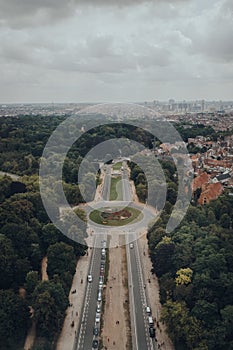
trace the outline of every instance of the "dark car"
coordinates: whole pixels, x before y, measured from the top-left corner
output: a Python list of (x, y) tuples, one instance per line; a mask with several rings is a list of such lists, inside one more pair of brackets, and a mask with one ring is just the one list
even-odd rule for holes
[(155, 329), (153, 327), (149, 327), (149, 334), (151, 338), (154, 338), (155, 336)]
[(93, 329), (93, 333), (96, 337), (97, 335), (98, 337), (99, 331), (98, 327), (94, 327)]
[(97, 349), (98, 347), (98, 340), (93, 340), (92, 345), (93, 350), (94, 349)]

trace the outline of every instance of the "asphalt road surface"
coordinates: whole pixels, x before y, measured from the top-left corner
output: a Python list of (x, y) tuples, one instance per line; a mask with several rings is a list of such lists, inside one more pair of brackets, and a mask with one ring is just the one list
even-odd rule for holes
[(133, 349), (138, 350), (144, 349), (147, 350), (157, 350), (157, 346), (154, 339), (150, 338), (149, 333), (148, 315), (146, 313), (147, 299), (145, 290), (144, 285), (144, 281), (140, 256), (137, 241), (133, 242), (133, 248), (130, 248), (129, 243), (126, 247), (127, 252), (128, 274), (129, 291), (131, 308), (131, 328), (133, 345)]
[[(127, 253), (128, 274), (131, 316), (131, 326), (133, 345), (133, 350), (157, 350), (157, 346), (154, 339), (152, 340), (149, 336), (148, 316), (146, 313), (147, 300), (142, 269), (141, 260), (135, 233), (131, 224), (130, 233), (126, 235), (127, 242), (134, 241), (132, 249), (127, 243), (126, 249)], [(77, 337), (74, 345), (73, 350), (85, 350), (92, 349), (92, 345), (93, 339), (99, 339), (93, 335), (93, 328), (95, 324), (95, 320), (99, 279), (101, 259), (101, 248), (93, 248), (89, 272), (93, 277), (93, 281), (87, 284), (86, 296), (84, 302), (81, 323), (77, 332)], [(130, 186), (126, 164), (123, 164), (122, 177), (122, 187), (123, 199), (122, 204), (124, 207), (126, 201), (132, 201), (132, 194)], [(111, 181), (111, 167), (107, 166), (102, 193), (102, 201), (96, 204), (102, 206), (105, 201), (109, 201), (109, 197)], [(95, 224), (94, 227), (96, 238), (95, 246), (101, 247), (101, 240), (107, 240), (107, 231), (112, 229)], [(115, 205), (119, 202), (110, 201), (109, 205)], [(132, 206), (138, 207), (138, 205), (131, 203)], [(148, 213), (148, 217), (153, 214)], [(139, 225), (136, 222), (135, 227)], [(98, 230), (100, 233), (98, 236)]]
[(106, 165), (106, 170), (104, 180), (102, 192), (102, 200), (104, 201), (108, 201), (110, 196), (111, 177), (111, 167), (110, 165)]
[(132, 200), (132, 196), (130, 184), (128, 176), (127, 167), (127, 166), (125, 162), (123, 162), (122, 179), (122, 187), (123, 201), (131, 202)]
[[(98, 288), (100, 272), (101, 258), (101, 248), (93, 248), (92, 254), (89, 271), (93, 278), (93, 281), (87, 283), (86, 294), (83, 307), (81, 319), (81, 323), (77, 331), (77, 336), (74, 343), (73, 350), (85, 350), (92, 349), (92, 343), (94, 339), (98, 339), (98, 335), (97, 337), (93, 335), (93, 329), (95, 325), (95, 321), (97, 302)], [(101, 246), (101, 240), (106, 240), (106, 236), (97, 234), (96, 239), (95, 245)], [(96, 324), (97, 328), (99, 328), (100, 323)]]

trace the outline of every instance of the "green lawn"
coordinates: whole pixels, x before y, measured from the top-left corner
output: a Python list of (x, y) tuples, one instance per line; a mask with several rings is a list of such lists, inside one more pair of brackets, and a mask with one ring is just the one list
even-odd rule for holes
[[(119, 200), (123, 200), (122, 189), (122, 187), (119, 182), (121, 181), (121, 176), (117, 176), (119, 177), (112, 177), (111, 179), (110, 196), (110, 201)], [(118, 182), (119, 184), (117, 187)]]
[(117, 162), (119, 163), (115, 163), (112, 168), (114, 169), (112, 170), (120, 170), (122, 166), (122, 162)]
[[(96, 223), (108, 226), (123, 226), (133, 222), (140, 221), (143, 217), (143, 215), (140, 210), (134, 208), (128, 207), (124, 208), (129, 211), (131, 213), (131, 217), (123, 220), (111, 220), (103, 219), (101, 215), (101, 212), (104, 211), (104, 208), (100, 208), (99, 210), (95, 210), (90, 213), (89, 218)], [(114, 209), (117, 211), (123, 208), (121, 207), (119, 207)]]

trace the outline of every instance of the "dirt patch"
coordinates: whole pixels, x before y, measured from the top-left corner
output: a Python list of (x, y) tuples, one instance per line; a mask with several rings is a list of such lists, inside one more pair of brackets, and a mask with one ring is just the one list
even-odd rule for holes
[(108, 282), (105, 295), (106, 297), (104, 314), (103, 319), (103, 329), (102, 333), (103, 345), (103, 349), (113, 350), (126, 349), (130, 349), (130, 321), (128, 309), (128, 299), (127, 278), (126, 257), (125, 246), (117, 248), (111, 248), (109, 251), (110, 262), (109, 269)]
[(42, 261), (41, 268), (42, 281), (48, 281), (49, 277), (48, 279), (47, 268), (47, 264), (48, 260), (46, 256), (45, 256)]

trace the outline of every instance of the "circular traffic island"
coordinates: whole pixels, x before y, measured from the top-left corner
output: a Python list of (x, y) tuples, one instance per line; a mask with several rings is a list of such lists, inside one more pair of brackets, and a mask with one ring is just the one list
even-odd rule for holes
[(111, 208), (113, 207), (109, 208), (101, 208), (97, 210), (93, 210), (90, 214), (89, 216), (90, 220), (98, 224), (106, 226), (123, 226), (128, 224), (131, 223), (142, 220), (143, 216), (142, 212), (140, 210), (130, 207), (121, 208), (117, 207)]

